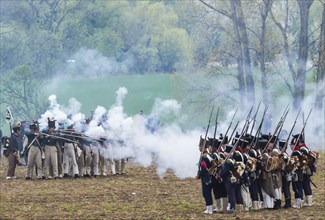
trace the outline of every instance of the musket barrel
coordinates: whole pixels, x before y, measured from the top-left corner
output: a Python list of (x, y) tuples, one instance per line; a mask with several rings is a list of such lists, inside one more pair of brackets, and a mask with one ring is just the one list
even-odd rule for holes
[(301, 111), (301, 108), (300, 108), (296, 117), (294, 123), (292, 127), (285, 143), (282, 149), (281, 148), (281, 153), (284, 153), (286, 151), (288, 142), (289, 142), (290, 137), (296, 124), (298, 117)]

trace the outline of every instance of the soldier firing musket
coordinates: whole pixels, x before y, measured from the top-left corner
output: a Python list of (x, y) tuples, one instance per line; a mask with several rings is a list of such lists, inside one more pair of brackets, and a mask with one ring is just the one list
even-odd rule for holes
[(63, 136), (75, 138), (82, 139), (91, 139), (97, 141), (101, 141), (101, 139), (99, 138), (92, 137), (83, 133), (74, 131), (61, 130), (57, 132), (58, 135)]

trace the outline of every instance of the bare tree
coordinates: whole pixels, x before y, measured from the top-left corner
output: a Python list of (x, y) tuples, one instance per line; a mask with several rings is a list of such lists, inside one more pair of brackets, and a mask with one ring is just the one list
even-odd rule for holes
[(317, 71), (316, 92), (315, 107), (320, 110), (323, 109), (324, 89), (324, 84), (325, 64), (325, 2), (322, 2), (323, 6), (322, 17), (321, 29), (320, 34), (319, 53), (318, 66)]
[(24, 120), (28, 120), (37, 119), (45, 110), (47, 105), (45, 97), (43, 91), (44, 81), (41, 77), (34, 73), (30, 67), (23, 65), (17, 67), (11, 72), (3, 76), (1, 80), (1, 103), (4, 104), (9, 105), (15, 118), (19, 118)]
[(295, 66), (294, 57), (290, 50), (288, 36), (288, 22), (289, 12), (288, 0), (286, 0), (285, 4), (285, 8), (286, 14), (283, 24), (276, 19), (274, 15), (271, 10), (271, 15), (272, 19), (277, 26), (281, 32), (283, 38), (284, 44), (284, 48), (286, 57), (288, 64), (289, 69), (291, 73), (293, 82), (293, 90), (289, 84), (290, 83), (285, 83), (288, 85), (293, 97), (293, 106), (298, 109), (304, 98), (305, 93), (306, 73), (306, 66), (308, 54), (308, 33), (309, 15), (309, 11), (312, 4), (314, 0), (297, 0), (299, 6), (300, 22), (299, 42), (298, 51), (297, 70), (293, 67)]
[(251, 67), (251, 62), (249, 48), (249, 43), (245, 18), (241, 2), (241, 0), (229, 0), (231, 8), (230, 12), (214, 7), (210, 4), (203, 0), (198, 0), (202, 3), (211, 9), (224, 16), (231, 20), (233, 24), (234, 38), (234, 42), (238, 51), (237, 51), (236, 55), (237, 69), (237, 78), (239, 87), (240, 99), (240, 103), (242, 107), (247, 100), (248, 99), (254, 103), (255, 101), (255, 87)]

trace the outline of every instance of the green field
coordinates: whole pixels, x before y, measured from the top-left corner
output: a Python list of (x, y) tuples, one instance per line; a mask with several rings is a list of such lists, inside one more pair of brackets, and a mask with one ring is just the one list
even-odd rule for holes
[[(163, 100), (170, 99), (174, 99), (178, 101), (182, 104), (181, 114), (187, 116), (184, 126), (204, 126), (207, 122), (207, 116), (210, 111), (210, 106), (198, 114), (192, 113), (195, 111), (192, 106), (187, 105), (184, 98), (195, 95), (193, 94), (186, 94), (186, 87), (183, 82), (191, 80), (191, 76), (187, 75), (165, 74), (155, 74), (153, 75), (138, 75), (116, 76), (111, 76), (91, 78), (76, 78), (60, 77), (47, 82), (44, 91), (44, 98), (47, 98), (51, 95), (56, 95), (58, 104), (68, 106), (70, 97), (76, 98), (81, 104), (81, 113), (88, 117), (91, 111), (95, 110), (97, 106), (102, 106), (108, 109), (115, 103), (116, 95), (116, 91), (121, 87), (127, 88), (128, 92), (123, 102), (124, 112), (130, 116), (134, 115), (143, 110), (146, 115), (150, 114), (156, 99), (159, 98)], [(0, 126), (5, 133), (9, 132), (9, 128), (3, 119)], [(1, 110), (5, 113), (5, 106), (1, 106)], [(17, 120), (22, 120), (17, 117), (13, 116)]]
[(51, 82), (46, 90), (47, 95), (56, 94), (59, 104), (67, 105), (69, 99), (73, 97), (82, 103), (81, 112), (87, 115), (99, 105), (104, 107), (107, 109), (115, 103), (116, 95), (115, 93), (119, 87), (126, 87), (128, 91), (123, 103), (124, 110), (128, 115), (133, 115), (142, 110), (147, 114), (151, 112), (150, 111), (156, 98), (167, 99), (178, 99), (177, 95), (180, 91), (180, 90), (175, 79), (175, 75), (170, 75), (165, 74), (161, 75), (143, 75), (121, 76), (111, 76), (100, 78), (87, 78), (77, 79), (55, 80), (52, 84)]

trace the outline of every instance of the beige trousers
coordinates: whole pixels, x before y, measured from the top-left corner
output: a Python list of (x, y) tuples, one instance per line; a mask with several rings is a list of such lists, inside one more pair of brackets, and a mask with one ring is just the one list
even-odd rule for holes
[(40, 148), (32, 145), (29, 149), (28, 156), (27, 174), (27, 178), (28, 177), (32, 178), (33, 170), (33, 168), (36, 164), (37, 172), (37, 176), (38, 178), (42, 178), (43, 174), (42, 161), (41, 156), (41, 152)]
[(57, 150), (56, 146), (52, 146), (46, 145), (45, 148), (45, 153), (44, 170), (44, 175), (48, 177), (49, 175), (50, 177), (50, 166), (52, 167), (53, 173), (53, 177), (58, 177), (58, 171)]

